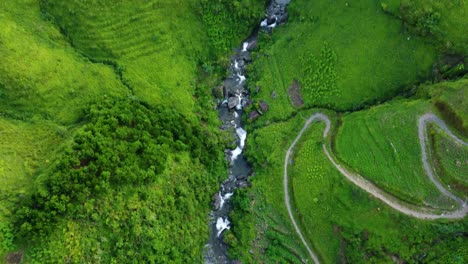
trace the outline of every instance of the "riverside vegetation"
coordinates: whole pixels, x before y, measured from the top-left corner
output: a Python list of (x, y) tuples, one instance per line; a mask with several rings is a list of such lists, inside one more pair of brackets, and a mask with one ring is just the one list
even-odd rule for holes
[[(340, 1), (332, 2), (293, 0), (289, 7), (290, 18), (287, 24), (276, 29), (273, 35), (260, 35), (258, 55), (252, 66), (251, 86), (261, 87), (254, 99), (267, 101), (271, 110), (249, 125), (250, 138), (247, 143), (246, 156), (252, 162), (256, 175), (252, 179), (252, 188), (243, 195), (235, 198), (249, 214), (234, 215), (239, 223), (233, 220), (233, 229), (229, 235), (232, 255), (246, 262), (260, 262), (301, 263), (310, 258), (290, 223), (284, 202), (282, 181), (284, 155), (309, 115), (318, 111), (326, 113), (332, 120), (331, 148), (341, 163), (362, 175), (387, 192), (410, 204), (450, 210), (458, 205), (440, 193), (423, 171), (417, 127), (418, 117), (431, 111), (444, 119), (455, 133), (466, 141), (467, 108), (466, 103), (466, 48), (468, 43), (462, 31), (466, 24), (464, 16), (468, 7), (465, 3), (454, 1)], [(410, 263), (464, 263), (468, 258), (466, 234), (467, 220), (418, 220), (394, 211), (347, 181), (329, 161), (322, 150), (324, 124), (316, 123), (308, 129), (295, 148), (289, 170), (290, 192), (293, 212), (304, 236), (322, 263), (386, 263), (403, 261)], [(432, 165), (445, 186), (462, 198), (466, 198), (466, 148), (452, 141), (434, 126), (430, 131), (428, 151)], [(291, 100), (288, 89), (294, 79), (302, 85), (301, 92), (304, 105), (298, 108)]]
[[(214, 104), (210, 89), (220, 81), (224, 74), (223, 67), (231, 47), (249, 33), (264, 7), (264, 1), (204, 1), (200, 4), (196, 1), (70, 1), (20, 0), (1, 2), (0, 7), (0, 52), (2, 59), (0, 66), (0, 231), (0, 261), (9, 263), (82, 262), (124, 263), (129, 262), (202, 262), (202, 247), (208, 236), (207, 216), (211, 197), (226, 169), (222, 151), (226, 144), (226, 136), (218, 131), (219, 122), (215, 112), (209, 111)], [(223, 11), (213, 17), (213, 10)], [(241, 21), (228, 26), (232, 21)]]
[[(179, 263), (203, 262), (202, 249), (208, 237), (208, 214), (219, 183), (226, 173), (223, 149), (230, 147), (231, 139), (220, 131), (211, 91), (225, 75), (229, 54), (258, 24), (267, 3), (259, 0), (145, 1), (17, 0), (0, 3), (0, 155), (0, 263), (81, 262), (124, 263), (128, 262)], [(304, 263), (309, 255), (294, 231), (283, 198), (283, 164), (286, 151), (310, 115), (319, 111), (328, 115), (332, 122), (331, 149), (339, 161), (398, 198), (416, 206), (424, 205), (449, 210), (453, 204), (439, 193), (423, 172), (417, 130), (417, 120), (421, 114), (432, 112), (441, 117), (457, 135), (466, 141), (468, 130), (466, 61), (468, 42), (466, 33), (468, 5), (462, 1), (398, 1), (394, 0), (326, 1), (293, 0), (288, 8), (289, 22), (274, 29), (274, 34), (260, 33), (258, 45), (251, 53), (253, 61), (248, 67), (248, 83), (254, 100), (265, 100), (270, 109), (254, 122), (246, 120), (249, 135), (245, 153), (255, 172), (250, 188), (236, 190), (233, 197), (232, 228), (224, 233), (230, 257), (246, 263)], [(322, 150), (324, 123), (314, 123), (306, 131), (294, 150), (289, 170), (289, 187), (294, 215), (306, 240), (323, 263), (466, 263), (468, 259), (467, 220), (418, 220), (397, 212), (350, 183), (332, 165)], [(455, 143), (434, 126), (429, 137), (430, 159), (442, 183), (450, 185), (454, 193), (466, 200), (467, 184), (467, 149)], [(298, 81), (304, 105), (296, 108), (289, 97), (288, 88), (294, 79)]]

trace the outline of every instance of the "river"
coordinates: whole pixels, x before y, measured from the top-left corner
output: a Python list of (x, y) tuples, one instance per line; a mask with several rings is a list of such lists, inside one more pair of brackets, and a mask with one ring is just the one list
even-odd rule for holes
[(280, 24), (285, 23), (287, 19), (286, 7), (290, 0), (272, 0), (266, 9), (265, 16), (258, 26), (249, 37), (247, 37), (230, 58), (229, 76), (223, 82), (223, 94), (225, 99), (218, 106), (219, 117), (223, 124), (221, 129), (232, 131), (233, 135), (236, 138), (237, 146), (234, 150), (225, 150), (226, 155), (229, 162), (228, 178), (220, 185), (220, 189), (214, 196), (214, 207), (210, 214), (210, 235), (208, 243), (205, 245), (204, 254), (205, 263), (209, 264), (228, 263), (234, 263), (229, 258), (227, 253), (228, 247), (224, 242), (223, 232), (230, 228), (231, 224), (228, 218), (229, 214), (232, 210), (232, 206), (230, 201), (236, 189), (243, 188), (248, 186), (248, 179), (252, 174), (252, 170), (245, 158), (243, 152), (246, 143), (247, 133), (244, 129), (242, 121), (243, 109), (249, 101), (249, 91), (246, 85), (246, 67), (251, 61), (250, 54), (250, 50), (257, 45), (257, 37), (260, 29), (271, 33), (273, 28)]

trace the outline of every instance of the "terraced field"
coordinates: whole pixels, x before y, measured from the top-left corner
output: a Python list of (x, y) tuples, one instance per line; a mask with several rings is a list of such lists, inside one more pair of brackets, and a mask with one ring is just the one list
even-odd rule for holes
[(432, 154), (433, 161), (437, 173), (446, 186), (449, 186), (452, 191), (457, 192), (459, 196), (467, 198), (468, 174), (468, 166), (467, 159), (468, 161), (467, 147), (452, 141), (448, 136), (435, 129), (432, 135), (432, 145), (434, 146)]
[(198, 62), (208, 60), (208, 50), (204, 47), (208, 41), (201, 19), (195, 16), (192, 10), (194, 4), (181, 1), (142, 1), (138, 4), (124, 1), (99, 2), (77, 1), (64, 2), (60, 1), (44, 1), (41, 7), (61, 29), (64, 34), (68, 37), (75, 48), (94, 61), (111, 62), (121, 74), (124, 81), (133, 91), (135, 95), (145, 99), (152, 104), (162, 103), (172, 105), (184, 113), (192, 112), (194, 105), (192, 95), (195, 89), (193, 82), (196, 78)]
[[(411, 85), (429, 76), (433, 65), (436, 60), (436, 50), (421, 38), (405, 32), (399, 19), (385, 14), (380, 4), (376, 1), (363, 0), (351, 2), (343, 0), (333, 2), (299, 0), (290, 2), (290, 19), (287, 24), (279, 28), (271, 37), (265, 36), (259, 50), (260, 58), (253, 63), (254, 70), (252, 86), (261, 86), (260, 92), (255, 96), (271, 104), (270, 110), (264, 118), (271, 121), (287, 118), (296, 109), (288, 99), (287, 89), (296, 78), (302, 85), (302, 94), (305, 108), (322, 107), (343, 111), (354, 110), (389, 99), (396, 94), (409, 90)], [(274, 91), (276, 95), (276, 100), (271, 95)]]
[[(279, 147), (264, 147), (265, 152), (253, 154), (262, 165), (254, 179), (254, 186), (264, 193), (259, 197), (265, 197), (267, 204), (277, 203), (283, 186), (283, 175), (273, 168), (281, 167), (279, 159), (288, 164), (289, 188), (292, 215), (296, 220), (298, 227), (313, 252), (319, 252), (317, 257), (320, 262), (328, 263), (345, 259), (359, 262), (366, 255), (375, 261), (390, 261), (392, 253), (403, 259), (418, 259), (414, 251), (406, 250), (411, 247), (421, 254), (429, 250), (434, 252), (426, 255), (426, 259), (445, 259), (450, 262), (464, 258), (463, 250), (451, 255), (442, 256), (439, 251), (450, 242), (456, 248), (463, 244), (462, 240), (452, 240), (445, 236), (459, 228), (464, 228), (466, 221), (462, 219), (457, 222), (436, 220), (435, 222), (413, 219), (421, 210), (401, 200), (389, 197), (390, 201), (400, 203), (409, 210), (411, 217), (395, 212), (394, 208), (388, 207), (352, 185), (330, 161), (330, 156), (323, 149), (322, 144), (328, 142), (323, 140), (323, 132), (327, 130), (322, 123), (311, 124), (312, 128), (305, 130), (291, 152), (291, 156), (285, 159), (284, 154), (297, 134), (293, 136), (294, 131), (300, 131), (313, 111), (303, 113), (288, 121), (257, 129), (251, 137), (250, 146), (255, 148), (266, 142), (279, 142)], [(423, 218), (428, 217), (443, 218), (452, 216), (445, 214), (441, 215), (442, 211), (427, 208), (433, 215), (420, 214)], [(292, 234), (288, 232), (288, 236), (279, 239), (277, 247), (291, 239)], [(291, 218), (282, 212), (275, 214), (275, 218), (286, 219)], [(437, 246), (425, 244), (441, 238), (446, 237)], [(377, 253), (380, 244), (387, 253)], [(350, 254), (354, 250), (362, 251), (362, 255)], [(273, 131), (282, 131), (282, 136), (277, 137)], [(283, 127), (283, 129), (269, 130), (273, 127)], [(462, 208), (462, 218), (467, 208)], [(337, 118), (331, 115), (334, 124)], [(428, 175), (423, 171), (422, 178)], [(349, 169), (342, 168), (348, 174)], [(294, 225), (289, 230), (293, 233)], [(384, 194), (383, 199), (390, 196)], [(426, 239), (420, 240), (421, 235)], [(366, 178), (360, 180), (366, 182)], [(378, 188), (374, 184), (372, 188)]]

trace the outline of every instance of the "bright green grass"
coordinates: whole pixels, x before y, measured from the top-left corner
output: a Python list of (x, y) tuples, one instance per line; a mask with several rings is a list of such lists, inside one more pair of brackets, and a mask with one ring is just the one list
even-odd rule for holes
[[(263, 55), (253, 63), (255, 81), (254, 85), (260, 85), (262, 89), (256, 98), (267, 100), (271, 107), (265, 118), (271, 119), (284, 118), (294, 109), (286, 92), (293, 79), (297, 79), (303, 84), (302, 93), (306, 107), (319, 105), (342, 110), (353, 109), (377, 102), (395, 95), (414, 82), (428, 76), (435, 58), (435, 52), (433, 48), (425, 44), (420, 38), (404, 33), (399, 20), (383, 12), (377, 1), (311, 1), (300, 0), (290, 2), (290, 20), (287, 24), (276, 29), (272, 38), (272, 44), (261, 47), (259, 54)], [(277, 93), (277, 99), (269, 98), (273, 90)], [(264, 51), (269, 56), (263, 56)]]
[(463, 78), (455, 81), (447, 81), (431, 85), (425, 86), (420, 89), (422, 95), (426, 94), (432, 98), (432, 101), (441, 113), (446, 121), (455, 128), (457, 132), (461, 133), (468, 137), (468, 100), (465, 99), (468, 98), (468, 77)]
[(33, 175), (37, 169), (49, 163), (53, 158), (56, 147), (67, 138), (68, 133), (65, 127), (60, 126), (48, 121), (41, 121), (30, 123), (0, 118), (0, 226), (0, 260), (5, 253), (14, 249), (13, 234), (9, 221), (16, 205), (23, 197), (27, 196), (33, 185)]
[[(255, 132), (249, 135), (246, 149), (249, 161), (254, 163), (255, 176), (251, 179), (253, 184), (252, 191), (254, 208), (252, 212), (255, 216), (255, 220), (250, 223), (257, 231), (257, 235), (256, 239), (260, 242), (241, 241), (245, 244), (248, 244), (254, 251), (254, 262), (269, 263), (273, 262), (284, 263), (301, 263), (301, 259), (307, 259), (308, 255), (306, 249), (302, 246), (300, 241), (297, 237), (288, 216), (284, 201), (284, 197), (282, 181), (283, 171), (282, 167), (285, 151), (289, 146), (293, 138), (293, 131), (298, 131), (303, 124), (304, 120), (298, 116), (286, 122), (273, 123), (265, 127), (255, 130)], [(245, 245), (242, 249), (237, 249), (237, 251), (246, 251)], [(304, 116), (311, 112), (305, 111)], [(237, 222), (233, 222), (234, 227)], [(250, 259), (240, 259), (245, 261)]]
[(194, 89), (192, 82), (196, 76), (197, 70), (197, 63), (207, 58), (208, 51), (204, 43), (207, 39), (201, 21), (192, 10), (193, 1), (130, 1), (103, 1), (99, 2), (85, 1), (44, 1), (43, 11), (49, 13), (70, 39), (76, 49), (97, 61), (110, 61), (116, 63), (121, 71), (126, 82), (130, 85), (137, 96), (152, 104), (168, 104), (184, 113), (189, 113), (193, 110), (194, 102), (192, 96)]
[(76, 53), (65, 40), (58, 30), (49, 23), (43, 20), (39, 12), (39, 5), (37, 1), (28, 0), (20, 1), (5, 1), (0, 4), (0, 17), (2, 24), (0, 31), (0, 55), (2, 59), (0, 66), (0, 111), (5, 115), (19, 119), (28, 119), (35, 116), (39, 118), (51, 118), (61, 122), (70, 123), (76, 121), (80, 114), (80, 110), (88, 101), (108, 95), (126, 96), (129, 92), (121, 83), (115, 74), (112, 68), (104, 65), (91, 63), (86, 59)]
[[(66, 139), (68, 133), (65, 128), (48, 121), (36, 122), (31, 124), (17, 121), (0, 118), (0, 140), (1, 144), (0, 155), (0, 196), (2, 201), (6, 201), (10, 199), (16, 200), (17, 195), (24, 194), (31, 186), (31, 177), (36, 169), (48, 163), (56, 145)], [(0, 203), (0, 219), (9, 214), (7, 207), (4, 203)]]
[[(325, 263), (332, 263), (345, 259), (352, 263), (391, 262), (391, 255), (412, 262), (416, 261), (419, 252), (431, 251), (425, 261), (438, 260), (438, 254), (444, 251), (444, 247), (427, 247), (445, 234), (437, 229), (450, 228), (450, 224), (415, 220), (395, 212), (377, 200), (370, 198), (368, 194), (349, 183), (328, 161), (321, 147), (323, 124), (313, 124), (301, 143), (296, 148), (294, 162), (290, 169), (290, 174), (292, 186), (299, 218), (304, 228), (304, 232), (314, 244)], [(453, 254), (446, 261), (453, 262), (460, 258), (466, 258), (466, 250), (459, 254)], [(458, 242), (453, 249), (462, 248), (465, 242)], [(454, 229), (463, 228), (462, 226), (453, 225)]]
[[(42, 8), (58, 25), (70, 39), (76, 49), (97, 61), (110, 61), (118, 65), (125, 81), (133, 90), (136, 96), (143, 99), (152, 104), (167, 104), (187, 115), (194, 111), (196, 102), (193, 97), (198, 71), (197, 66), (210, 63), (213, 54), (221, 55), (211, 50), (215, 41), (209, 33), (225, 25), (217, 25), (227, 21), (223, 21), (223, 17), (219, 18), (207, 27), (204, 23), (201, 4), (197, 1), (178, 0), (148, 1), (102, 1), (98, 2), (88, 1), (62, 1), (50, 0), (43, 3)], [(220, 37), (224, 37), (229, 40), (230, 48), (240, 43), (240, 39), (248, 36), (251, 17), (249, 21), (238, 21), (240, 32), (230, 31)], [(237, 11), (255, 15), (262, 6), (261, 1), (254, 1), (250, 0), (247, 7), (256, 7)], [(223, 56), (229, 51), (225, 49)], [(223, 9), (226, 4), (220, 4)], [(236, 29), (236, 24), (231, 26)], [(233, 39), (239, 42), (235, 44)]]
[[(351, 263), (390, 263), (393, 255), (408, 262), (433, 261), (442, 261), (446, 263), (462, 263), (467, 258), (466, 243), (463, 239), (454, 237), (455, 233), (466, 228), (466, 221), (458, 223), (418, 221), (395, 212), (352, 185), (331, 165), (322, 150), (322, 136), (324, 124), (319, 123), (311, 125), (294, 150), (293, 164), (289, 168), (293, 209), (306, 237), (324, 263), (332, 263), (345, 261)], [(256, 158), (254, 168), (257, 174), (252, 179), (253, 187), (257, 194), (258, 199), (264, 199), (265, 204), (276, 207), (273, 218), (289, 221), (284, 203), (283, 182), (283, 160), (287, 149), (303, 125), (306, 119), (312, 112), (307, 112), (285, 122), (277, 123), (255, 130), (251, 135), (247, 144), (250, 146), (249, 155)], [(282, 261), (281, 255), (264, 255), (268, 262)], [(276, 231), (272, 228), (267, 229), (274, 233), (289, 233), (289, 237), (295, 237), (294, 232), (289, 225), (289, 230)], [(274, 235), (270, 235), (268, 248), (278, 247)], [(452, 254), (445, 254), (443, 260), (438, 256), (447, 251)], [(331, 115), (333, 121), (337, 119)], [(268, 211), (263, 214), (272, 213)]]
[(336, 135), (336, 150), (338, 157), (357, 172), (370, 180), (380, 187), (411, 203), (421, 204), (426, 203), (434, 205), (444, 201), (443, 197), (425, 173), (421, 160), (421, 152), (417, 129), (417, 120), (422, 114), (433, 111), (429, 102), (420, 100), (408, 101), (403, 100), (389, 103), (363, 111), (345, 115), (342, 120), (343, 124)]
[(434, 146), (433, 155), (433, 160), (439, 176), (442, 180), (444, 182), (450, 186), (452, 190), (458, 191), (461, 196), (467, 197), (468, 193), (468, 147), (458, 144), (445, 134), (435, 130), (432, 135), (432, 141)]
[(468, 54), (468, 36), (465, 29), (468, 28), (468, 21), (466, 18), (468, 15), (468, 4), (464, 1), (442, 0), (381, 0), (382, 8), (396, 15), (401, 16), (406, 23), (409, 23), (412, 28), (428, 36), (434, 36), (439, 43), (446, 49), (453, 50), (465, 55)]

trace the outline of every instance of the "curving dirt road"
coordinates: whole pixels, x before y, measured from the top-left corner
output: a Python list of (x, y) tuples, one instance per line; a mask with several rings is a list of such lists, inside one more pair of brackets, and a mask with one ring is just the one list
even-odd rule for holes
[[(322, 146), (324, 152), (330, 161), (340, 172), (344, 176), (353, 183), (373, 196), (379, 199), (394, 209), (400, 212), (413, 217), (421, 219), (457, 219), (464, 218), (468, 212), (468, 208), (466, 202), (447, 190), (437, 180), (434, 175), (428, 159), (426, 148), (427, 123), (432, 122), (436, 124), (454, 140), (460, 144), (467, 145), (465, 142), (453, 134), (445, 124), (445, 123), (432, 113), (428, 113), (420, 117), (418, 121), (418, 132), (422, 154), (422, 160), (424, 168), (430, 179), (437, 187), (441, 192), (459, 203), (460, 207), (456, 210), (441, 213), (431, 208), (419, 207), (409, 204), (399, 199), (384, 191), (360, 175), (349, 171), (342, 166), (338, 164), (328, 150), (325, 142)], [(322, 136), (326, 138), (330, 130), (331, 124), (330, 119), (325, 114), (319, 113), (315, 113), (309, 117), (305, 124), (287, 151), (284, 162), (284, 174), (283, 178), (284, 184), (285, 201), (289, 216), (297, 234), (300, 238), (314, 262), (319, 263), (318, 259), (305, 240), (293, 216), (290, 204), (290, 199), (288, 189), (288, 178), (287, 169), (291, 154), (294, 147), (310, 124), (315, 121), (323, 121), (327, 125)]]

